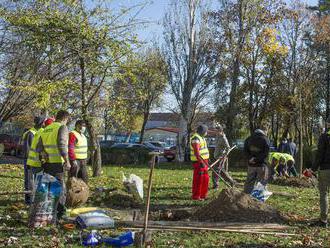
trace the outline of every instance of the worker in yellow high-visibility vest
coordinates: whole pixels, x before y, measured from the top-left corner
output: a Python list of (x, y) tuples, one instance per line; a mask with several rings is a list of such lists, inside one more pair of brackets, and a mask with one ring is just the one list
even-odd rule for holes
[[(40, 128), (33, 137), (30, 149), (28, 154), (27, 163), (28, 167), (31, 168), (33, 176), (34, 175), (35, 175), (43, 170), (42, 167), (42, 163), (40, 155), (37, 151), (37, 147), (41, 134), (44, 130), (44, 128)], [(44, 127), (46, 127), (48, 126), (54, 122), (54, 119), (50, 118), (47, 118), (44, 123)]]
[(71, 166), (70, 173), (70, 177), (76, 177), (81, 179), (85, 182), (87, 183), (88, 181), (87, 167), (88, 149), (88, 145), (86, 136), (84, 134), (86, 130), (86, 125), (84, 121), (82, 120), (78, 120), (75, 124), (75, 128), (69, 135), (69, 157)]
[[(39, 129), (41, 129), (44, 121), (45, 120), (41, 117), (35, 117), (34, 120), (34, 126), (24, 133), (22, 138), (23, 144), (24, 167), (24, 185), (25, 191), (30, 191), (33, 189), (31, 188), (32, 184), (31, 180), (32, 178), (32, 172), (30, 168), (27, 164), (28, 155), (31, 147), (32, 141)], [(28, 205), (32, 204), (31, 203), (31, 194), (27, 193), (29, 194), (25, 194), (25, 203)]]
[(209, 178), (208, 171), (209, 149), (208, 151), (207, 143), (205, 138), (207, 134), (208, 128), (206, 125), (199, 125), (196, 133), (192, 135), (190, 142), (190, 158), (193, 164), (192, 163), (194, 170), (193, 174), (192, 193), (192, 200), (204, 200), (207, 198), (208, 190)]
[(67, 111), (61, 110), (56, 114), (55, 122), (44, 128), (44, 130), (41, 134), (37, 147), (36, 151), (41, 154), (42, 159), (45, 161), (42, 165), (44, 172), (53, 176), (59, 180), (62, 184), (63, 188), (58, 204), (57, 214), (57, 218), (60, 219), (65, 212), (65, 200), (64, 169), (70, 170), (70, 165), (68, 157), (68, 140), (69, 132), (67, 126), (70, 116), (70, 115)]

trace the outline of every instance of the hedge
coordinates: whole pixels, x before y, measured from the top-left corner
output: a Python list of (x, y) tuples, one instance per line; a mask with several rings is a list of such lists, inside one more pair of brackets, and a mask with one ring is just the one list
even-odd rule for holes
[(117, 148), (102, 147), (101, 149), (102, 159), (102, 163), (105, 164), (146, 164), (150, 159), (149, 153), (150, 151), (149, 150), (138, 147), (126, 148)]

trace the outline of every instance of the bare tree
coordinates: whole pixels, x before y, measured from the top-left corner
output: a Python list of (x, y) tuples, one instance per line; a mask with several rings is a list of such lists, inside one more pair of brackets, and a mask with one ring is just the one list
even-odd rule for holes
[(178, 156), (179, 161), (183, 161), (192, 128), (192, 122), (196, 111), (205, 98), (211, 90), (211, 86), (214, 78), (215, 66), (210, 52), (211, 38), (207, 25), (207, 19), (205, 16), (206, 11), (202, 7), (202, 0), (186, 0), (179, 3), (176, 1), (172, 1), (172, 7), (169, 12), (165, 15), (164, 22), (164, 34), (165, 44), (163, 50), (164, 56), (166, 59), (168, 67), (168, 75), (171, 91), (175, 97), (178, 105), (180, 117), (180, 131), (178, 139)]

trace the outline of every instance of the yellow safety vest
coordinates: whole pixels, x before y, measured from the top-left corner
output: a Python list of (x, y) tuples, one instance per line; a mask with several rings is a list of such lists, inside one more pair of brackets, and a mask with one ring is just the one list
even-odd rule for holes
[(194, 151), (192, 144), (192, 140), (196, 138), (198, 138), (200, 142), (200, 154), (201, 158), (205, 160), (209, 159), (209, 152), (205, 138), (196, 133), (191, 137), (190, 144), (190, 157), (191, 161), (197, 161), (197, 157), (195, 156)]
[(57, 143), (58, 137), (58, 132), (62, 124), (57, 122), (55, 122), (48, 126), (47, 126), (41, 134), (41, 137), (43, 144), (44, 149), (48, 156), (47, 163), (64, 163), (64, 160), (61, 155), (58, 146), (58, 141)]
[(293, 161), (294, 162), (295, 161), (292, 155), (288, 154), (282, 154), (283, 159), (284, 158), (286, 164), (288, 161)]
[(41, 163), (39, 155), (40, 155), (36, 150), (38, 143), (40, 139), (41, 133), (42, 133), (44, 129), (42, 128), (40, 128), (35, 134), (33, 139), (32, 142), (29, 152), (27, 161), (27, 165), (31, 166), (32, 167), (41, 167)]
[(77, 142), (74, 147), (70, 147), (70, 148), (74, 148), (75, 156), (76, 154), (76, 159), (87, 159), (88, 155), (88, 148), (87, 139), (85, 135), (78, 132), (74, 130), (74, 131), (70, 132), (76, 137), (77, 141)]
[(35, 135), (37, 131), (37, 128), (36, 130), (33, 126), (33, 128), (31, 128), (27, 131), (23, 133), (22, 138), (22, 144), (24, 144), (24, 140), (25, 140), (28, 133), (31, 132), (32, 132), (33, 135)]

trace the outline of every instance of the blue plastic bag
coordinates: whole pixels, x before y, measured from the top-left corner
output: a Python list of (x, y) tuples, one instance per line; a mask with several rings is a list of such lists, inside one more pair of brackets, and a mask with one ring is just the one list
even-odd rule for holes
[(129, 246), (134, 244), (134, 239), (135, 233), (130, 231), (129, 231), (115, 238), (106, 238), (102, 239), (102, 242), (108, 245), (110, 245), (116, 247), (122, 247)]
[(272, 194), (272, 192), (268, 191), (267, 187), (262, 184), (259, 181), (251, 193), (251, 196), (258, 200), (262, 202), (265, 202)]

